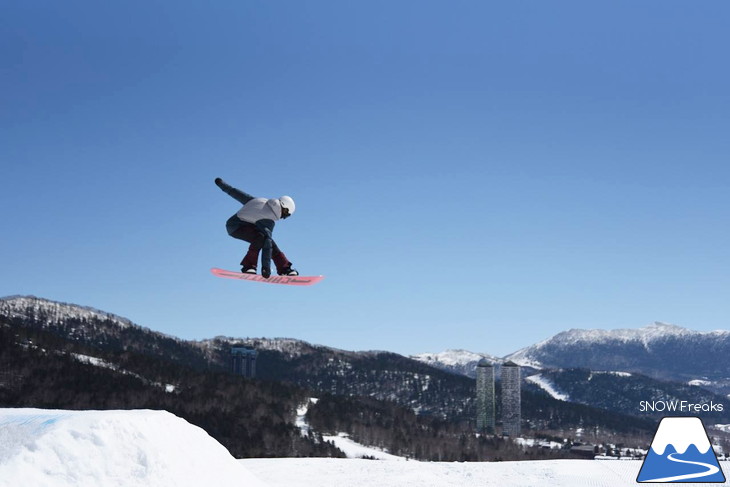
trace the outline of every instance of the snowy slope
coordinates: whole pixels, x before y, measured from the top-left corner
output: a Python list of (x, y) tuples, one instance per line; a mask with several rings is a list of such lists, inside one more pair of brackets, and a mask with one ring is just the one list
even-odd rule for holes
[(570, 351), (582, 346), (596, 346), (637, 344), (644, 350), (651, 351), (653, 344), (672, 339), (682, 339), (686, 340), (701, 339), (718, 340), (730, 337), (730, 331), (724, 330), (719, 330), (711, 332), (697, 332), (675, 325), (658, 322), (636, 329), (617, 329), (613, 330), (593, 329), (572, 329), (558, 334), (548, 339), (529, 347), (524, 348), (506, 357), (506, 360), (511, 360), (521, 365), (540, 366), (545, 357), (544, 352), (553, 349)]
[(132, 411), (70, 411), (27, 409), (0, 409), (0, 487), (116, 487), (196, 487), (204, 485), (246, 486), (259, 487), (264, 485), (231, 456), (226, 449), (201, 429), (167, 412), (142, 410)]
[(536, 374), (528, 377), (524, 380), (535, 384), (539, 387), (545, 391), (552, 397), (559, 400), (564, 401), (569, 401), (570, 399), (568, 395), (562, 393), (557, 390), (554, 384), (540, 374)]
[(471, 362), (478, 361), (485, 357), (484, 355), (464, 350), (449, 349), (443, 352), (435, 353), (424, 353), (412, 356), (410, 357), (428, 364), (441, 364), (449, 366), (465, 365)]
[[(393, 455), (380, 449), (363, 445), (352, 440), (347, 433), (340, 433), (336, 435), (323, 435), (323, 440), (332, 443), (345, 454), (347, 458), (354, 458), (358, 459), (365, 458), (390, 461), (405, 461), (405, 458)], [(307, 435), (312, 431), (311, 427), (308, 423), (306, 417), (310, 404), (317, 404), (318, 398), (310, 398), (307, 403), (300, 406), (297, 411), (296, 426), (299, 427), (302, 435)]]
[[(642, 461), (611, 461), (565, 460), (482, 463), (428, 463), (412, 461), (401, 462), (343, 459), (249, 459), (239, 461), (270, 487), (476, 487), (635, 487)], [(690, 483), (683, 486), (699, 486), (708, 484)], [(728, 462), (720, 462), (724, 469), (728, 471)]]
[(435, 367), (454, 373), (468, 376), (475, 377), (477, 364), (483, 359), (494, 365), (502, 363), (501, 359), (484, 353), (476, 353), (465, 350), (457, 349), (451, 349), (436, 353), (423, 353), (410, 356), (410, 358), (426, 364)]

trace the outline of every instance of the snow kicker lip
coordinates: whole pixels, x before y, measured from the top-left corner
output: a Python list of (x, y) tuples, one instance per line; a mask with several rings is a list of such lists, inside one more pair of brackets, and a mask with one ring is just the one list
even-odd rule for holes
[(211, 271), (214, 275), (225, 278), (258, 282), (262, 282), (270, 284), (277, 284), (301, 286), (307, 286), (315, 284), (325, 278), (322, 276), (272, 276), (267, 279), (257, 274), (249, 274), (216, 268), (212, 268)]

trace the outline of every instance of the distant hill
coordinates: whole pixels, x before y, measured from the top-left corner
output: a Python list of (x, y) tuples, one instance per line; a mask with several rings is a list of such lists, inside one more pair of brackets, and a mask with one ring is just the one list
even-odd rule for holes
[[(586, 369), (548, 369), (527, 377), (527, 381), (545, 390), (554, 397), (560, 397), (564, 400), (588, 405), (629, 415), (660, 418), (671, 415), (690, 415), (699, 414), (706, 422), (722, 424), (730, 422), (730, 412), (727, 397), (713, 392), (698, 386), (657, 380), (640, 374), (623, 372), (593, 371)], [(679, 404), (683, 401), (690, 404), (706, 405), (706, 410), (702, 411), (665, 409), (670, 403)], [(648, 409), (647, 403), (660, 403), (656, 409)]]
[[(418, 354), (414, 358), (439, 368), (475, 378), (476, 364), (483, 358), (496, 366), (498, 379), (501, 363), (511, 360), (521, 365), (526, 387), (532, 390), (541, 390), (554, 399), (583, 404), (607, 410), (640, 417), (659, 417), (681, 413), (663, 410), (663, 404), (659, 404), (659, 410), (645, 408), (646, 402), (659, 401), (667, 404), (684, 401), (694, 404), (707, 404), (709, 410), (699, 412), (705, 420), (722, 424), (730, 421), (730, 364), (724, 357), (730, 356), (730, 331), (697, 332), (673, 325), (655, 323), (644, 328), (623, 330), (570, 330), (502, 358), (460, 350), (450, 350), (440, 353)], [(722, 404), (721, 408), (710, 408), (712, 404)]]
[(309, 397), (309, 392), (295, 386), (272, 382), (251, 381), (223, 372), (220, 367), (205, 360), (205, 351), (194, 345), (141, 328), (124, 319), (92, 309), (31, 298), (0, 299), (0, 407), (30, 407), (54, 409), (165, 409), (204, 429), (238, 457), (303, 456), (343, 456), (333, 445), (303, 436), (294, 424), (296, 408)]
[[(473, 431), (475, 380), (397, 354), (379, 351), (351, 352), (289, 339), (219, 337), (201, 341), (185, 341), (135, 325), (127, 319), (92, 308), (25, 296), (0, 299), (0, 330), (4, 334), (0, 369), (13, 378), (12, 387), (0, 385), (0, 401), (7, 405), (95, 409), (141, 407), (166, 409), (204, 428), (238, 456), (305, 455), (338, 455), (337, 451), (316, 438), (302, 437), (294, 426), (297, 407), (308, 397), (332, 397), (319, 407), (336, 407), (339, 424), (361, 429), (355, 416), (366, 410), (405, 419), (404, 431), (411, 431), (410, 441), (421, 436), (415, 432), (437, 428), (444, 434), (460, 436)], [(591, 427), (617, 434), (642, 437), (651, 434), (653, 421), (555, 399), (538, 387), (527, 384), (523, 391), (523, 415), (526, 431), (566, 432)], [(257, 368), (259, 380), (251, 381), (227, 374), (230, 347), (243, 345), (259, 350)], [(450, 453), (429, 447), (428, 452), (440, 458), (467, 459), (457, 451)], [(415, 453), (415, 446), (401, 440), (398, 447)], [(351, 397), (356, 403), (338, 400)], [(249, 441), (255, 437), (265, 441)]]
[(482, 360), (486, 360), (491, 364), (499, 367), (504, 360), (497, 357), (482, 353), (476, 353), (465, 350), (455, 350), (451, 349), (443, 352), (435, 353), (424, 353), (410, 356), (411, 358), (434, 367), (454, 373), (476, 378), (476, 366)]
[(546, 340), (503, 357), (463, 350), (447, 350), (443, 352), (418, 354), (411, 357), (424, 363), (456, 373), (474, 377), (477, 364), (482, 358), (497, 366), (504, 362), (511, 360), (526, 368), (533, 370), (569, 368), (584, 368), (594, 370), (632, 372), (663, 380), (691, 383), (730, 394), (730, 366), (725, 359), (730, 353), (730, 331), (697, 332), (674, 325), (655, 323), (645, 327), (636, 329), (602, 330), (575, 329), (560, 333)]
[(730, 394), (730, 363), (727, 359), (730, 355), (730, 331), (699, 332), (673, 325), (655, 323), (644, 328), (616, 330), (585, 330), (575, 329), (560, 333), (544, 341), (511, 354), (504, 359), (541, 369), (580, 368), (598, 371), (617, 371), (641, 374), (656, 379), (687, 384), (692, 382), (720, 394)]

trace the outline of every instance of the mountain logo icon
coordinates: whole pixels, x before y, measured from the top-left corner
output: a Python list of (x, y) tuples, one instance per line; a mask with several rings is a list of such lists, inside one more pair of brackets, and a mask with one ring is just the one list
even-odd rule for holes
[(637, 479), (639, 483), (687, 482), (700, 483), (724, 483), (726, 480), (701, 419), (697, 417), (666, 417), (661, 420), (648, 453), (643, 463)]

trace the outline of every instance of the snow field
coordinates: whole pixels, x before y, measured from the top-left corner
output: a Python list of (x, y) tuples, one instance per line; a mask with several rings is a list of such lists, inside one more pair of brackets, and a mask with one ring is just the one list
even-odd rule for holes
[[(410, 461), (382, 461), (370, 460), (309, 458), (305, 459), (248, 459), (238, 461), (270, 487), (504, 487), (637, 487), (636, 480), (642, 461), (559, 460), (491, 463), (433, 463)], [(691, 483), (681, 485), (699, 487), (707, 484)]]
[[(411, 461), (360, 445), (343, 436), (330, 437), (350, 456), (371, 455), (384, 460), (305, 458), (251, 459), (235, 460), (226, 449), (201, 429), (165, 411), (69, 411), (26, 409), (0, 409), (0, 487), (193, 487), (222, 485), (228, 487), (534, 487), (621, 487), (636, 486), (636, 478), (641, 467), (641, 461), (612, 461), (566, 460), (492, 463), (435, 463)], [(307, 407), (302, 407), (299, 418), (301, 422)], [(728, 462), (721, 462), (722, 468), (727, 471)]]

